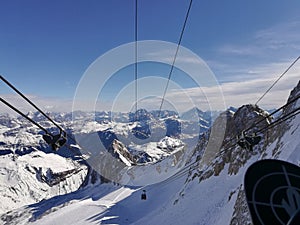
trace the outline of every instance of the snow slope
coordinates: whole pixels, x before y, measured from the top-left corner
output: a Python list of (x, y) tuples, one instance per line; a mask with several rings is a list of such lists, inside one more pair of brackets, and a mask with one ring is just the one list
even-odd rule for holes
[(22, 156), (10, 155), (5, 155), (0, 158), (0, 203), (0, 214), (10, 210), (39, 201), (50, 198), (57, 195), (62, 195), (77, 190), (81, 185), (87, 173), (87, 168), (58, 155), (54, 154), (47, 154), (38, 150)]

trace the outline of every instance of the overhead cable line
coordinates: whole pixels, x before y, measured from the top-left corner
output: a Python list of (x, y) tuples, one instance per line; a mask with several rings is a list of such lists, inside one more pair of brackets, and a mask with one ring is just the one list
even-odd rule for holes
[(2, 98), (0, 98), (1, 102), (2, 102), (20, 115), (22, 116), (38, 127), (46, 133), (43, 136), (44, 141), (51, 146), (53, 150), (56, 150), (66, 144), (67, 140), (67, 136), (69, 136), (66, 131), (53, 120), (47, 115), (38, 107), (30, 100), (15, 87), (7, 80), (1, 75), (0, 74), (0, 79), (12, 89), (25, 100), (33, 107), (52, 123), (54, 125), (59, 129), (59, 134), (53, 135), (53, 134), (49, 132), (42, 126), (27, 116), (11, 104)]
[[(184, 31), (186, 23), (188, 17), (192, 2), (192, 0), (190, 2), (190, 4), (187, 13), (182, 31), (180, 37), (177, 47), (176, 51), (171, 68), (168, 78), (167, 84), (165, 89), (164, 92), (159, 110), (159, 117), (161, 112), (165, 97), (174, 67), (178, 52)], [(192, 169), (196, 168), (197, 165), (198, 166), (199, 161), (195, 161), (194, 163), (191, 163), (187, 165), (182, 169), (164, 181), (161, 182), (163, 183), (168, 183), (183, 176), (189, 172)], [(257, 132), (261, 132), (277, 125), (295, 116), (300, 113), (296, 111), (300, 110), (300, 107), (299, 107), (286, 115), (271, 123), (266, 126)], [(294, 65), (300, 58), (300, 55), (281, 75), (271, 86), (258, 100), (255, 104), (257, 105), (262, 98), (272, 89), (275, 85)], [(296, 101), (300, 96), (298, 96), (270, 114), (265, 118), (259, 121), (252, 126), (246, 129), (245, 131), (247, 131), (254, 127), (258, 124), (265, 120), (267, 118), (273, 115), (288, 105)], [(232, 142), (233, 138), (224, 143), (223, 146), (227, 143)], [(228, 149), (236, 145), (238, 143), (233, 144), (227, 148)], [(219, 153), (225, 152), (225, 150), (224, 150)], [(195, 167), (194, 164), (197, 164)]]
[(265, 98), (264, 97), (276, 84), (287, 72), (291, 69), (300, 58), (300, 56), (298, 56), (298, 58), (284, 71), (278, 78), (265, 92), (257, 101), (255, 104), (256, 105), (263, 99), (261, 98)]
[[(275, 121), (271, 123), (257, 131), (258, 132), (262, 132), (267, 130), (287, 120), (291, 118), (300, 113), (300, 112), (300, 107), (297, 108), (288, 113), (282, 117), (280, 117)], [(297, 112), (298, 110), (299, 112)]]
[(27, 119), (28, 120), (33, 124), (40, 128), (42, 130), (47, 134), (49, 134), (49, 132), (43, 127), (29, 117), (23, 113), (15, 107), (1, 97), (0, 96), (0, 101), (16, 112), (20, 115)]
[(51, 122), (62, 132), (63, 131), (61, 127), (47, 115), (39, 108), (30, 100), (15, 87), (7, 80), (1, 75), (0, 74), (0, 79), (4, 82), (12, 89), (24, 99), (32, 106), (38, 111)]
[(296, 97), (289, 101), (285, 104), (276, 110), (269, 114), (264, 118), (260, 120), (248, 128), (243, 131), (245, 132), (250, 130), (262, 122), (265, 121), (266, 118), (268, 118), (277, 113), (281, 110), (284, 109), (284, 108), (298, 100), (300, 97), (300, 95)]
[(138, 0), (135, 0), (135, 27), (134, 31), (135, 41), (135, 63), (134, 67), (135, 83), (135, 112), (137, 112), (138, 108)]
[(169, 84), (174, 68), (177, 57), (181, 43), (186, 26), (190, 12), (191, 7), (192, 5), (192, 1), (194, 0), (190, 0), (189, 7), (188, 5), (188, 10), (187, 10), (184, 22), (180, 35), (179, 39), (175, 53), (171, 66), (171, 68), (168, 77), (167, 81), (162, 98), (161, 104), (160, 105), (159, 112), (158, 116), (160, 117), (161, 112), (164, 102), (165, 98), (168, 88)]

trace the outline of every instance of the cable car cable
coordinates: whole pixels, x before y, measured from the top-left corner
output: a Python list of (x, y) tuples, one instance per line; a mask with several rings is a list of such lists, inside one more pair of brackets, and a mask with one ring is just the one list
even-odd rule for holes
[(135, 0), (135, 27), (134, 31), (135, 41), (135, 62), (134, 66), (135, 80), (135, 112), (137, 112), (138, 108), (138, 0)]
[(264, 97), (276, 84), (287, 72), (291, 69), (300, 58), (300, 57), (299, 55), (295, 61), (294, 59), (294, 62), (281, 74), (278, 78), (266, 91), (257, 101), (255, 104), (256, 105), (260, 102), (263, 97), (264, 99)]
[(42, 130), (47, 134), (49, 134), (49, 133), (46, 129), (30, 118), (23, 113), (8, 102), (1, 97), (0, 96), (0, 101), (16, 112), (20, 115), (25, 118), (38, 127)]
[(63, 131), (61, 127), (47, 115), (39, 108), (30, 100), (15, 87), (7, 80), (1, 75), (0, 74), (0, 79), (4, 82), (12, 89), (24, 99), (32, 106), (44, 116), (57, 127), (60, 131), (61, 132)]
[(293, 103), (300, 98), (300, 95), (296, 97), (289, 101), (285, 104), (279, 108), (268, 115), (264, 118), (260, 120), (248, 128), (243, 131), (248, 131), (256, 126), (262, 122), (266, 120), (265, 119), (270, 117), (278, 112), (289, 105)]
[(186, 26), (192, 4), (192, 0), (190, 0), (189, 7), (188, 5), (188, 10), (187, 10), (184, 22), (180, 35), (179, 39), (175, 53), (171, 66), (171, 68), (168, 77), (167, 81), (162, 98), (162, 100), (159, 108), (159, 112), (158, 116), (160, 117), (161, 112), (164, 102), (165, 97), (168, 89), (169, 84), (174, 68), (177, 57), (181, 43)]

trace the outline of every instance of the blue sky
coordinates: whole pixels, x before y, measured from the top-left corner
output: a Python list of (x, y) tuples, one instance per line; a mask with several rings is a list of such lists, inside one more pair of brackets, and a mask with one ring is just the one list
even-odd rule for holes
[[(67, 111), (71, 110), (70, 105), (79, 81), (91, 63), (106, 52), (121, 45), (134, 41), (134, 0), (100, 0), (86, 1), (80, 0), (46, 1), (34, 0), (20, 1), (0, 1), (0, 73), (26, 94), (43, 106), (54, 106)], [(216, 77), (224, 93), (226, 104), (237, 106), (248, 103), (254, 103), (260, 95), (288, 66), (292, 61), (300, 55), (300, 1), (295, 0), (287, 1), (272, 0), (266, 1), (255, 0), (251, 1), (199, 1), (194, 0), (185, 32), (182, 41), (182, 45), (194, 52), (206, 62)], [(139, 32), (138, 36), (139, 40), (159, 40), (177, 43), (189, 1), (183, 0), (139, 0)], [(290, 89), (296, 85), (299, 78), (299, 62), (282, 82), (278, 84), (277, 89), (261, 103), (263, 107), (272, 108), (282, 104), (286, 98)], [(105, 86), (102, 97), (104, 102), (108, 102), (114, 98), (124, 86), (133, 80), (132, 66), (124, 68), (122, 76), (115, 75)], [(154, 66), (146, 63), (139, 65), (139, 72), (141, 77), (152, 72), (161, 77), (167, 76), (168, 66), (158, 64)], [(188, 77), (175, 70), (174, 81), (197, 99), (197, 95), (193, 93), (195, 85)], [(0, 93), (13, 101), (14, 97), (11, 92), (1, 83)], [(176, 90), (170, 90), (169, 99), (176, 98), (180, 105), (180, 93), (176, 94)], [(212, 88), (202, 87), (202, 91), (213, 92)], [(195, 103), (200, 109), (202, 104), (199, 99)], [(108, 103), (102, 109), (108, 109), (112, 107)], [(155, 83), (151, 86), (156, 87)]]

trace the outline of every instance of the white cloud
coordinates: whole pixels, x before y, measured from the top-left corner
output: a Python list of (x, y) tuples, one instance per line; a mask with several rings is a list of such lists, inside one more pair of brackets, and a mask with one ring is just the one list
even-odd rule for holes
[[(292, 62), (282, 62), (278, 63), (261, 64), (257, 67), (253, 67), (251, 71), (240, 71), (240, 76), (233, 81), (221, 83), (219, 86), (203, 87), (196, 87), (183, 89), (177, 84), (171, 82), (166, 97), (164, 108), (172, 109), (181, 112), (185, 111), (195, 106), (203, 110), (222, 110), (226, 107), (232, 106), (237, 107), (250, 103), (254, 104), (259, 98), (289, 66)], [(300, 78), (300, 61), (298, 61), (262, 100), (259, 104), (263, 108), (268, 109), (277, 108), (285, 103), (291, 90), (296, 86)], [(142, 99), (139, 106), (149, 109), (158, 109), (161, 102), (162, 91), (166, 82), (163, 78), (144, 78), (144, 82), (140, 81), (140, 89), (139, 94)], [(134, 100), (133, 96), (129, 96), (132, 92), (132, 84), (123, 88), (118, 97), (120, 99), (114, 99), (114, 103), (101, 101), (103, 99), (98, 99), (96, 110), (110, 110), (117, 109), (120, 111), (127, 111), (132, 109)], [(50, 98), (46, 98), (35, 96), (27, 96), (42, 109), (46, 111), (63, 111), (70, 112), (72, 109), (72, 99), (68, 100), (62, 100)], [(15, 95), (0, 95), (5, 99), (25, 112), (34, 110), (31, 106)], [(90, 101), (82, 101), (79, 105), (81, 106), (80, 110), (94, 110), (87, 107), (91, 107)], [(0, 112), (12, 112), (7, 106), (0, 107)], [(223, 96), (220, 96), (220, 89), (222, 90)], [(152, 90), (155, 85), (158, 88)]]
[(228, 43), (218, 48), (218, 52), (222, 54), (227, 54), (233, 56), (244, 56), (272, 58), (276, 57), (285, 58), (289, 55), (300, 49), (300, 21), (292, 21), (281, 23), (265, 29), (257, 31), (253, 36), (241, 43), (237, 44)]
[[(192, 99), (194, 104), (201, 109), (206, 110), (210, 107), (214, 109), (222, 109), (223, 99), (218, 95), (219, 88), (221, 88), (227, 107), (232, 106), (238, 107), (242, 105), (251, 103), (254, 104), (263, 94), (278, 78), (292, 62), (283, 62), (279, 63), (260, 64), (257, 68), (252, 68), (252, 71), (241, 73), (238, 78), (236, 77), (235, 81), (221, 83), (220, 86), (206, 87), (200, 87), (201, 91), (197, 88), (190, 88), (183, 91)], [(300, 61), (298, 61), (279, 81), (263, 99), (259, 103), (260, 106), (267, 109), (277, 108), (285, 103), (291, 91), (297, 84), (300, 78)], [(167, 98), (171, 101), (177, 102), (176, 105), (181, 105), (183, 109), (187, 107), (184, 96), (179, 92), (175, 90), (168, 93)]]
[[(196, 106), (203, 110), (213, 109), (214, 110), (224, 110), (224, 102), (227, 107), (232, 106), (238, 107), (244, 104), (255, 103), (258, 99), (273, 83), (285, 70), (291, 63), (293, 59), (286, 60), (285, 58), (281, 58), (276, 62), (267, 63), (263, 62), (257, 63), (256, 66), (235, 64), (233, 65), (218, 61), (211, 61), (207, 64), (212, 65), (224, 74), (228, 74), (228, 77), (221, 77), (220, 85), (209, 87), (180, 88), (180, 84), (170, 86), (166, 96), (166, 100), (164, 106), (182, 112)], [(291, 69), (262, 100), (259, 105), (266, 109), (277, 108), (285, 103), (292, 88), (296, 86), (300, 78), (300, 59)], [(139, 106), (151, 109), (158, 109), (161, 102), (161, 98), (165, 84), (165, 80), (157, 77), (158, 81), (148, 78), (151, 80), (145, 79), (144, 83), (140, 82), (139, 96), (144, 96)], [(70, 112), (72, 108), (73, 99), (58, 99), (32, 96), (27, 96), (42, 109), (46, 111), (63, 111)], [(132, 93), (133, 86), (124, 87), (126, 91), (120, 92), (117, 108), (110, 102), (97, 102), (96, 110), (112, 110), (114, 107), (121, 111), (128, 111), (133, 105), (134, 99), (127, 93)], [(25, 112), (34, 110), (32, 107), (15, 95), (0, 95), (5, 99)], [(83, 101), (79, 104), (82, 110), (94, 110), (86, 107), (92, 105), (88, 101)], [(9, 108), (2, 104), (0, 108), (0, 112), (12, 112)], [(218, 93), (221, 88), (223, 96)], [(268, 36), (265, 33), (264, 37)]]
[[(224, 102), (227, 108), (230, 106), (239, 107), (245, 104), (254, 104), (258, 99), (270, 86), (276, 79), (270, 77), (268, 78), (256, 79), (237, 82), (230, 82), (224, 83), (219, 86), (207, 87), (197, 87), (185, 89), (172, 89), (167, 92), (164, 108), (175, 110), (181, 113), (195, 106), (203, 110), (224, 110)], [(277, 108), (285, 103), (291, 90), (296, 86), (299, 79), (300, 69), (294, 71), (288, 76), (283, 78), (263, 99), (259, 104), (263, 108), (268, 109)], [(30, 99), (36, 103), (42, 110), (49, 111), (71, 112), (72, 108), (72, 100), (59, 100), (34, 96), (30, 96)], [(151, 109), (158, 109), (162, 99), (158, 96), (150, 96), (141, 102), (140, 107)], [(4, 98), (23, 112), (34, 111), (33, 108), (16, 98), (16, 96), (1, 96)], [(96, 110), (110, 110), (113, 108), (111, 102), (101, 102), (101, 104), (97, 104)], [(120, 111), (126, 111), (130, 108), (132, 108), (132, 101), (128, 102), (120, 102), (117, 108)], [(82, 102), (80, 105), (82, 106), (81, 110), (94, 110), (86, 108), (86, 105), (91, 105), (86, 102)], [(0, 108), (0, 112), (13, 112), (5, 106)], [(219, 92), (221, 88), (224, 98), (220, 97)]]
[(250, 55), (257, 55), (261, 53), (262, 49), (257, 46), (245, 45), (244, 45), (226, 44), (222, 46), (217, 50), (221, 53), (226, 54), (227, 54), (243, 56)]
[[(70, 112), (72, 108), (72, 100), (66, 100), (53, 98), (49, 98), (31, 95), (26, 94), (28, 95), (25, 96), (34, 103), (37, 107), (46, 112), (48, 111), (65, 112)], [(10, 94), (4, 94), (6, 95), (1, 95), (2, 98), (10, 104), (17, 108), (19, 110), (24, 113), (26, 113), (30, 111), (36, 111), (36, 109), (19, 96), (18, 95)], [(14, 113), (14, 111), (3, 103), (1, 103), (0, 112), (1, 113)]]
[[(227, 43), (217, 48), (215, 58), (208, 63), (221, 83), (228, 82), (243, 82), (246, 80), (270, 79), (278, 77), (300, 54), (300, 21), (297, 20), (278, 24), (271, 27), (258, 31), (246, 40), (242, 41), (238, 44), (231, 43)], [(299, 61), (297, 66), (299, 72)]]

